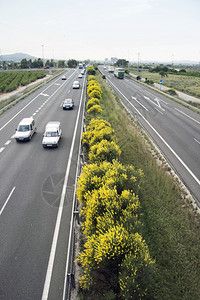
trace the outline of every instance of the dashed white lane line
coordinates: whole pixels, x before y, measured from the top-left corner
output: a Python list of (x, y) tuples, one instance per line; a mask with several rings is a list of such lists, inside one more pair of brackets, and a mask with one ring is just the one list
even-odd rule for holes
[(5, 148), (6, 147), (1, 147), (0, 149), (0, 153), (3, 152), (3, 151)]
[(197, 123), (200, 124), (200, 122), (191, 117), (185, 113), (176, 108), (174, 109), (177, 110), (179, 112), (192, 120)]
[(199, 142), (198, 140), (194, 138), (195, 141), (199, 144), (200, 144), (200, 140)]
[(11, 141), (12, 140), (8, 140), (4, 145), (9, 145)]

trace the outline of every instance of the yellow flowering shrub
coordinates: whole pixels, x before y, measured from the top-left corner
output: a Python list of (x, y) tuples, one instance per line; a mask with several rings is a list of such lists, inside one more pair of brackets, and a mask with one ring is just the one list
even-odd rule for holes
[(113, 141), (111, 141), (111, 142), (104, 139), (97, 143), (90, 148), (89, 157), (90, 162), (102, 162), (105, 160), (112, 162), (113, 159), (117, 159), (120, 156), (121, 152), (121, 151), (118, 145)]
[(86, 106), (88, 110), (90, 107), (91, 107), (95, 104), (100, 105), (100, 102), (98, 98), (91, 98), (89, 101), (88, 99), (87, 106)]
[(110, 141), (114, 139), (114, 130), (113, 130), (108, 122), (104, 120), (96, 119), (92, 119), (90, 122), (89, 126), (87, 126), (87, 128), (86, 132), (83, 133), (82, 138), (82, 145), (86, 147), (88, 149), (93, 145), (98, 142), (102, 140), (102, 139), (106, 139)]
[(96, 82), (96, 79), (94, 75), (89, 75), (87, 81), (88, 79), (88, 82), (92, 80), (95, 80)]
[(94, 105), (90, 107), (87, 111), (87, 113), (93, 116), (100, 114), (102, 111), (101, 106), (96, 104), (94, 104)]
[(112, 189), (115, 187), (120, 196), (123, 190), (129, 190), (137, 195), (139, 193), (141, 185), (143, 184), (144, 175), (141, 169), (136, 170), (133, 166), (126, 165), (126, 166), (122, 165), (119, 161), (113, 159), (112, 163), (105, 161), (100, 164), (95, 163), (91, 164), (88, 164), (83, 167), (81, 175), (78, 180), (77, 195), (80, 202), (87, 203), (87, 193), (92, 191), (96, 189), (97, 190), (104, 185), (108, 188)]
[(90, 98), (96, 98), (101, 99), (101, 94), (102, 92), (100, 90), (96, 88), (97, 89), (93, 88), (92, 91), (88, 92), (87, 93)]
[(88, 85), (87, 89), (87, 93), (89, 97), (90, 95), (90, 93), (94, 90), (96, 90), (100, 92), (101, 95), (102, 93), (100, 86), (97, 84), (96, 83), (92, 84), (92, 82)]
[(137, 196), (129, 191), (124, 190), (121, 195), (118, 194), (116, 188), (111, 189), (104, 185), (100, 189), (91, 191), (87, 193), (87, 201), (86, 206), (83, 207), (81, 212), (85, 217), (85, 221), (83, 224), (84, 233), (86, 236), (90, 236), (93, 234), (105, 233), (110, 227), (122, 224), (127, 228), (132, 228), (134, 231), (140, 223), (138, 220), (139, 200)]
[[(123, 262), (127, 262), (127, 266), (131, 267), (132, 285), (132, 289), (136, 288), (137, 283), (137, 273), (139, 269), (141, 273), (142, 269), (147, 267), (149, 264), (153, 263), (150, 257), (148, 247), (145, 242), (142, 238), (138, 233), (130, 234), (122, 225), (118, 225), (109, 228), (107, 232), (102, 234), (96, 235), (95, 234), (88, 238), (85, 244), (85, 250), (79, 255), (78, 261), (82, 264), (83, 268), (84, 275), (80, 279), (80, 286), (84, 289), (89, 289), (90, 285), (94, 283), (93, 278), (93, 274), (94, 270), (100, 273), (107, 274), (106, 279), (112, 284), (113, 277), (120, 278), (119, 284), (122, 291), (124, 292), (126, 288), (126, 278), (123, 278), (127, 275), (124, 272), (126, 264)], [(128, 263), (127, 259), (131, 257), (133, 262), (132, 266)], [(127, 268), (128, 272), (130, 270)]]

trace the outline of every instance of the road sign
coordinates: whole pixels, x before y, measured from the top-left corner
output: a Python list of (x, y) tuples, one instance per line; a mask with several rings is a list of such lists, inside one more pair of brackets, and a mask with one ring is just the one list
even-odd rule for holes
[(162, 78), (161, 80), (160, 78), (160, 84), (164, 83), (163, 82)]

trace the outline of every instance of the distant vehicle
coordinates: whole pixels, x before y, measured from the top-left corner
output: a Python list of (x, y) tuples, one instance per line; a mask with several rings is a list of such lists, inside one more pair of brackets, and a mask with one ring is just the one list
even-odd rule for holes
[(44, 148), (49, 147), (58, 147), (59, 142), (61, 138), (62, 133), (61, 126), (60, 122), (56, 121), (50, 121), (52, 122), (48, 122), (45, 128), (45, 132), (43, 137), (42, 144)]
[(62, 78), (62, 80), (66, 80), (66, 76), (63, 75)]
[(74, 105), (74, 103), (73, 99), (65, 99), (63, 102), (63, 106), (62, 104), (63, 110), (69, 109), (73, 109)]
[(108, 72), (110, 73), (114, 73), (114, 67), (112, 66), (108, 66)]
[(73, 89), (79, 89), (80, 87), (79, 81), (74, 81), (73, 84)]
[(79, 69), (82, 69), (83, 68), (83, 64), (81, 63), (78, 64)]
[(31, 118), (26, 118), (22, 119), (17, 128), (14, 137), (17, 142), (22, 141), (30, 140), (28, 141), (30, 141), (33, 135), (36, 131), (35, 119), (34, 121), (33, 117), (29, 117)]
[(85, 74), (85, 70), (83, 70), (85, 69), (81, 70), (81, 74), (84, 75)]
[(80, 74), (79, 73), (78, 78), (82, 78), (83, 76), (84, 75)]
[(124, 77), (124, 69), (122, 68), (115, 68), (114, 72), (114, 76), (120, 79), (123, 79)]

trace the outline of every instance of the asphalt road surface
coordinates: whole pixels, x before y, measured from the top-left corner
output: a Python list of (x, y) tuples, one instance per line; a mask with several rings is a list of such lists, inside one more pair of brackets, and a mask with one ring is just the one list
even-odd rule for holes
[[(63, 299), (63, 293), (70, 224), (78, 155), (82, 125), (82, 117), (85, 97), (84, 93), (86, 74), (82, 79), (78, 79), (79, 70), (66, 70), (66, 80), (62, 80), (60, 76), (45, 85), (8, 110), (0, 116), (0, 242), (0, 299), (12, 300), (37, 299)], [(62, 128), (62, 138), (58, 148), (52, 149), (43, 149), (42, 141), (45, 125), (50, 121), (60, 121)], [(37, 132), (30, 142), (17, 143), (13, 137), (18, 124), (23, 118), (34, 116), (37, 128)], [(62, 101), (67, 98), (73, 98), (75, 105), (73, 110), (67, 111), (62, 110)], [(81, 85), (80, 89), (72, 89), (73, 80), (79, 80)]]
[(167, 160), (181, 179), (193, 196), (200, 206), (200, 115), (161, 94), (146, 87), (130, 79), (125, 78), (121, 79), (116, 78), (112, 73), (108, 73), (107, 69), (100, 67), (101, 72), (106, 75), (106, 80), (119, 96), (121, 100), (130, 112), (139, 122), (164, 155)]

